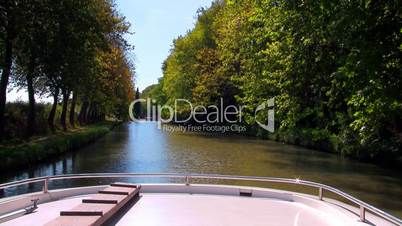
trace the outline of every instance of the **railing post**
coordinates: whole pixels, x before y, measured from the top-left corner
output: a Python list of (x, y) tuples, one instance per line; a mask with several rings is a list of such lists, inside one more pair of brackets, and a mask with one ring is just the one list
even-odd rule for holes
[(190, 180), (189, 176), (186, 176), (185, 178), (185, 182), (186, 186), (189, 186), (190, 184)]
[(360, 206), (360, 220), (361, 222), (365, 222), (365, 216), (366, 208), (365, 210), (364, 206)]
[(48, 177), (44, 180), (43, 191), (44, 193), (48, 193), (48, 189), (49, 179)]
[(318, 197), (319, 195), (319, 200), (323, 200), (323, 188), (321, 187), (319, 187), (319, 192)]

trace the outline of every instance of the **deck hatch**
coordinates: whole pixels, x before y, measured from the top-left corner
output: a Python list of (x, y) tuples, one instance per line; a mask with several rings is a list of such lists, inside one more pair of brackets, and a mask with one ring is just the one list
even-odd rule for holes
[(239, 196), (250, 197), (252, 197), (252, 191), (244, 191), (240, 190), (239, 192)]

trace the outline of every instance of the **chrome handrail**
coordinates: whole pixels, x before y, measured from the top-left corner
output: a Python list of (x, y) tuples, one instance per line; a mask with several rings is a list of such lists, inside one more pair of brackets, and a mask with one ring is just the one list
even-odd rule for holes
[(142, 177), (153, 178), (171, 178), (184, 179), (186, 185), (190, 185), (190, 179), (205, 179), (228, 180), (264, 182), (278, 183), (303, 185), (309, 187), (318, 188), (318, 196), (319, 200), (323, 200), (324, 191), (329, 191), (346, 199), (359, 206), (360, 210), (359, 218), (362, 222), (366, 222), (365, 212), (367, 210), (375, 214), (388, 221), (398, 225), (402, 225), (402, 220), (388, 213), (362, 201), (336, 188), (323, 184), (304, 180), (272, 177), (239, 176), (230, 175), (208, 174), (187, 174), (165, 173), (89, 173), (85, 174), (72, 174), (49, 176), (25, 179), (23, 180), (0, 184), (0, 190), (12, 187), (39, 182), (43, 182), (43, 192), (48, 193), (48, 185), (50, 181), (70, 179), (108, 178), (130, 178), (134, 177), (137, 178)]

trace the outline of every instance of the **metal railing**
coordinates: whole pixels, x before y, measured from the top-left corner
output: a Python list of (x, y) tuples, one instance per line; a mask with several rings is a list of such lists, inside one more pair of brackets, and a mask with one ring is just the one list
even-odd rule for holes
[(341, 197), (346, 199), (359, 206), (360, 210), (359, 217), (362, 222), (366, 222), (366, 212), (367, 210), (376, 215), (384, 219), (397, 225), (402, 225), (402, 220), (373, 206), (362, 201), (336, 188), (323, 184), (304, 180), (270, 177), (235, 176), (231, 175), (203, 174), (186, 174), (164, 173), (91, 173), (89, 174), (77, 174), (61, 175), (40, 177), (0, 184), (0, 190), (21, 185), (42, 182), (43, 184), (43, 192), (46, 193), (49, 191), (49, 182), (58, 180), (73, 179), (105, 178), (167, 178), (184, 179), (185, 185), (190, 185), (192, 179), (205, 179), (228, 180), (258, 182), (265, 182), (302, 185), (319, 189), (318, 190), (318, 199), (323, 201), (324, 191), (329, 191), (340, 196)]

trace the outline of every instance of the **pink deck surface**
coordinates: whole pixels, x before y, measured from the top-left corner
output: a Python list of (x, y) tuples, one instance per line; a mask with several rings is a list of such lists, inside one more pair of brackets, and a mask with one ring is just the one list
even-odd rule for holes
[(46, 203), (44, 204), (38, 205), (38, 209), (34, 213), (20, 217), (10, 221), (0, 224), (2, 226), (13, 226), (15, 225), (20, 226), (30, 226), (43, 225), (47, 223), (60, 216), (60, 211), (63, 210), (69, 209), (82, 203), (82, 198), (89, 196), (80, 196), (82, 197), (77, 197), (63, 200), (59, 201)]
[(321, 226), (332, 225), (347, 225), (347, 222), (332, 217), (307, 206), (298, 203), (262, 198), (255, 198), (224, 196), (202, 195), (178, 194), (180, 195), (170, 194), (166, 195), (162, 194), (147, 194), (144, 198), (140, 199), (130, 210), (117, 224), (119, 226), (134, 225), (132, 224), (152, 226), (163, 225), (187, 226), (238, 225), (252, 225), (303, 226), (312, 226), (317, 225)]
[[(228, 196), (210, 195), (170, 194), (143, 194), (137, 202), (117, 223), (118, 226), (141, 225), (153, 226), (154, 225), (193, 226), (226, 225), (246, 225), (309, 226), (318, 225), (322, 226), (331, 225), (367, 225), (356, 221), (350, 221), (338, 216), (329, 215), (305, 205), (298, 203), (265, 198), (255, 198)], [(78, 197), (52, 202), (39, 205), (39, 208), (36, 213), (20, 217), (4, 224), (5, 225), (19, 225), (17, 226), (43, 225), (59, 216), (59, 211), (73, 208), (81, 203), (82, 197)]]

